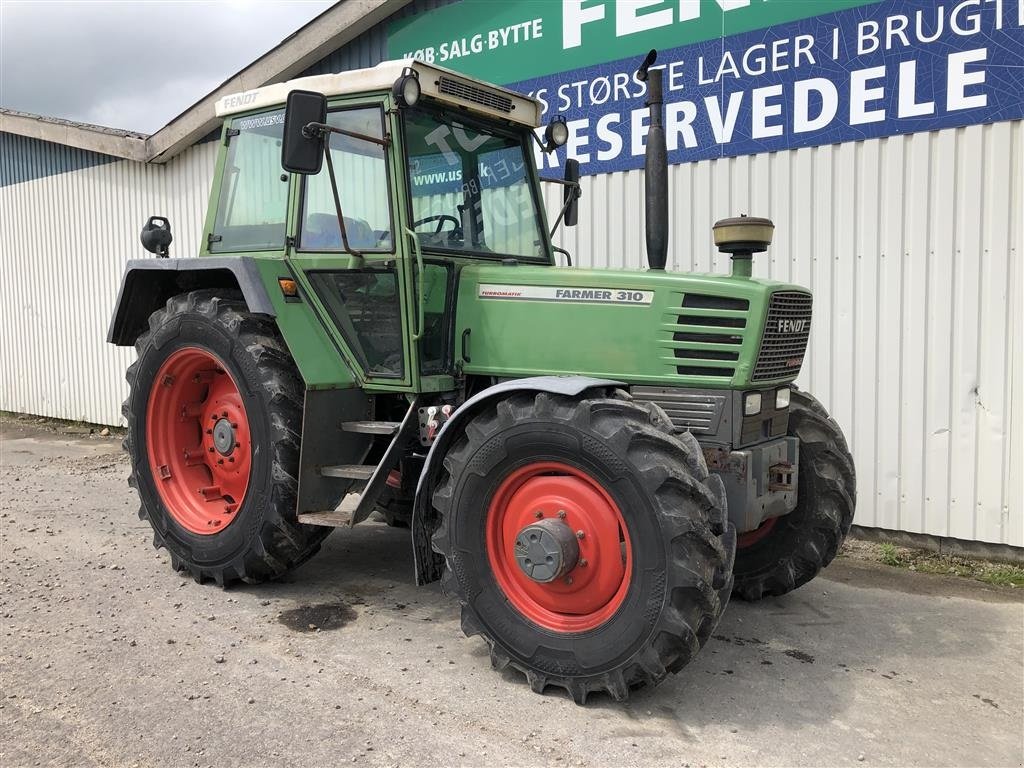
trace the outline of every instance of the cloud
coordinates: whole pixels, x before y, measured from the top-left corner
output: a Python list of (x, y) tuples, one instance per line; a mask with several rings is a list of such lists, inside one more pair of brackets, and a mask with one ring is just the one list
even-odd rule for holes
[(23, 111), (149, 133), (153, 132), (334, 3), (329, 0), (304, 0), (300, 2), (16, 2), (0, 0), (0, 105)]

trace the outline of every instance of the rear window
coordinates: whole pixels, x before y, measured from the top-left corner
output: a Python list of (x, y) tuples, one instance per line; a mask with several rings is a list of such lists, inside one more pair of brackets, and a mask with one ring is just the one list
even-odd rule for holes
[(234, 119), (229, 128), (238, 131), (237, 135), (230, 136), (217, 201), (217, 210), (209, 248), (210, 252), (277, 250), (284, 249), (288, 186), (287, 181), (282, 181), (281, 156), (284, 110)]

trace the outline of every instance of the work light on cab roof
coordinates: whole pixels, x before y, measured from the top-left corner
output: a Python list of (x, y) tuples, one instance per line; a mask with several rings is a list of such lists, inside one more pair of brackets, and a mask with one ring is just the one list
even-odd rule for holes
[[(690, 215), (669, 195), (661, 71), (652, 50), (636, 70), (649, 111), (644, 202), (648, 269), (619, 271), (572, 267), (571, 255), (552, 241), (560, 227), (576, 226), (584, 187), (577, 159), (564, 157), (562, 178), (540, 178), (533, 149), (555, 152), (568, 143), (568, 124), (556, 114), (539, 137), (541, 104), (535, 99), (413, 58), (260, 87), (219, 99), (216, 113), (225, 120), (199, 258), (169, 258), (170, 222), (159, 216), (148, 221), (141, 243), (159, 257), (129, 262), (107, 340), (136, 348), (125, 409), (132, 478), (157, 546), (170, 549), (172, 566), (203, 583), (261, 582), (279, 577), (312, 557), (329, 532), (378, 518), (409, 530), (418, 584), (439, 579), (460, 601), (464, 631), (484, 636), (494, 665), (520, 670), (535, 692), (562, 687), (580, 704), (597, 691), (618, 699), (683, 667), (712, 634), (732, 594), (750, 600), (787, 593), (808, 581), (834, 557), (851, 524), (855, 500), (854, 468), (844, 438), (821, 404), (796, 386), (811, 330), (812, 294), (798, 286), (751, 276), (751, 256), (770, 247), (773, 225), (752, 215), (721, 219), (705, 244), (732, 255), (732, 274), (698, 275), (668, 271), (670, 221)], [(541, 183), (551, 183), (561, 210), (549, 223)], [(580, 263), (600, 261), (610, 243), (595, 233), (596, 252), (577, 255)], [(635, 216), (635, 211), (607, 210), (591, 218)]]

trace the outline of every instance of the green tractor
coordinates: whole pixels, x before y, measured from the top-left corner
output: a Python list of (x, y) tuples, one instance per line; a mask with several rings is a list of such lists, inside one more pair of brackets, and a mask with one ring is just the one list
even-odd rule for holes
[(573, 269), (569, 254), (553, 245), (539, 182), (561, 183), (563, 206), (554, 227), (577, 224), (579, 164), (570, 160), (558, 180), (539, 179), (534, 156), (566, 143), (567, 123), (557, 117), (539, 134), (541, 105), (534, 99), (419, 61), (386, 62), (370, 69), (302, 78), (221, 98), (216, 109), (225, 122), (199, 258), (168, 259), (171, 234), (168, 220), (153, 216), (142, 231), (143, 245), (159, 257), (128, 262), (107, 341), (136, 348), (124, 410), (132, 478), (157, 546), (168, 549), (173, 568), (217, 585), (275, 579), (311, 558), (333, 528), (355, 526), (376, 511), (411, 533), (417, 584), (437, 580), (461, 602), (463, 630), (486, 639), (494, 666), (519, 669), (535, 691), (562, 686), (580, 704), (595, 690), (619, 699), (682, 668), (709, 639), (732, 593), (748, 600), (787, 593), (812, 579), (837, 553), (855, 514), (855, 469), (841, 430), (815, 398), (793, 387), (809, 338), (812, 297), (798, 286), (751, 278), (751, 258), (771, 242), (771, 221), (739, 217), (715, 225), (715, 242), (734, 259), (731, 276), (666, 273), (669, 212), (661, 76), (652, 51), (639, 70), (651, 115), (645, 168), (648, 271)]

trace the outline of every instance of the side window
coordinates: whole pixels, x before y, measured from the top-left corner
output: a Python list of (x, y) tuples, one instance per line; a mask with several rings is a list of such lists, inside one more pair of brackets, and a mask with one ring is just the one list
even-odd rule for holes
[(453, 269), (452, 264), (438, 261), (426, 261), (422, 275), (417, 271), (414, 278), (418, 281), (423, 278), (424, 323), (423, 334), (420, 343), (420, 369), (422, 374), (427, 375), (450, 373), (452, 360), (451, 345), (453, 314), (449, 307)]
[(312, 271), (308, 274), (314, 289), (323, 301), (333, 321), (366, 372), (372, 376), (401, 377), (404, 371), (400, 301), (397, 276), (393, 269), (368, 269), (334, 272)]
[[(393, 252), (392, 222), (385, 151), (384, 147), (373, 142), (343, 134), (329, 133), (328, 138), (349, 245), (357, 250)], [(309, 251), (340, 251), (343, 245), (326, 162), (320, 173), (305, 179), (299, 244), (301, 249)], [(338, 110), (328, 113), (328, 124), (343, 130), (379, 139), (384, 138), (383, 111), (378, 107)]]
[(284, 110), (235, 119), (229, 127), (240, 132), (229, 139), (218, 196), (217, 209), (209, 250), (213, 252), (260, 250), (279, 250), (284, 247), (288, 186), (281, 178), (280, 158)]

